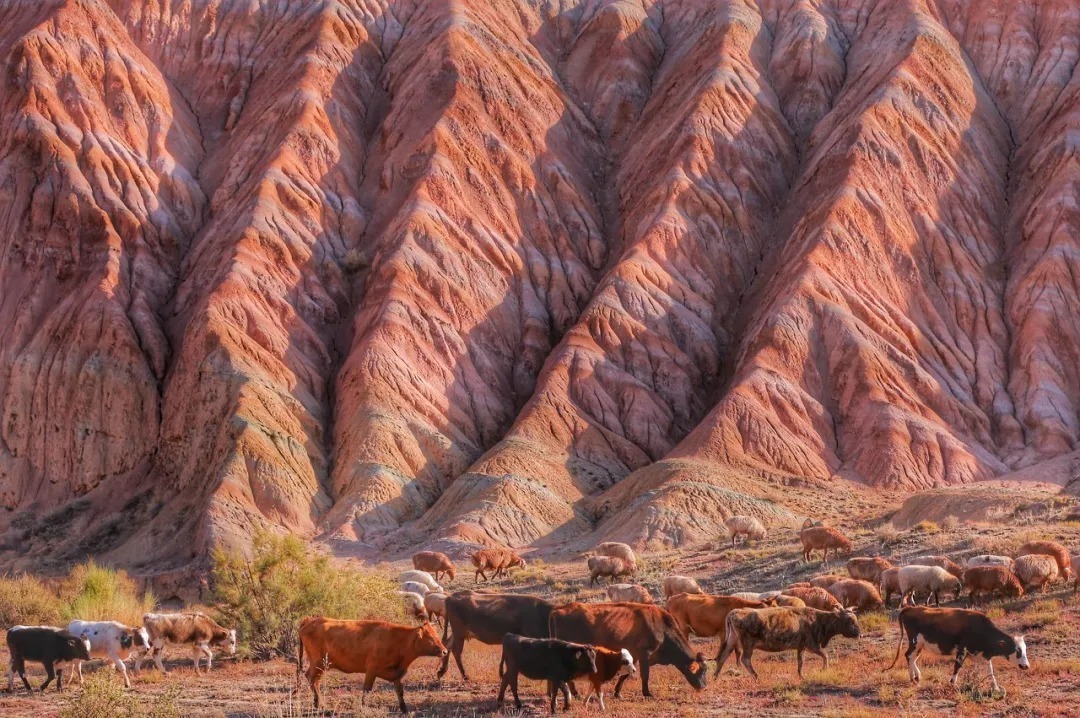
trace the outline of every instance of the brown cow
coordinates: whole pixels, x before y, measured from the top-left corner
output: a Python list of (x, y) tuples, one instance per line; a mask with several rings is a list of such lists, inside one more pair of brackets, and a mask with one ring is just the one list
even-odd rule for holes
[(819, 549), (823, 551), (823, 563), (827, 564), (828, 553), (831, 548), (837, 555), (841, 550), (846, 554), (850, 554), (852, 550), (852, 542), (837, 530), (831, 527), (817, 526), (803, 528), (800, 532), (799, 536), (803, 546), (803, 557), (805, 562), (810, 563), (812, 552)]
[(632, 655), (625, 648), (618, 651), (611, 650), (597, 645), (596, 649), (596, 672), (588, 676), (591, 687), (591, 691), (586, 697), (584, 704), (587, 708), (593, 694), (598, 695), (601, 711), (607, 711), (604, 702), (603, 685), (608, 682), (618, 677), (626, 676), (628, 678), (633, 677), (637, 671)]
[[(475, 582), (479, 582), (479, 577), (483, 576), (486, 581), (496, 578), (505, 573), (509, 568), (516, 567), (525, 568), (526, 564), (525, 560), (509, 549), (483, 549), (472, 554), (470, 558), (476, 570), (475, 577)], [(490, 579), (487, 575), (487, 571), (495, 571)]]
[(751, 663), (753, 652), (757, 647), (769, 652), (792, 650), (797, 652), (797, 673), (802, 679), (803, 652), (807, 650), (822, 657), (826, 670), (830, 663), (825, 650), (831, 639), (838, 635), (850, 638), (858, 638), (860, 634), (858, 620), (853, 611), (840, 608), (833, 611), (821, 611), (811, 608), (794, 608), (778, 607), (759, 609), (739, 609), (731, 611), (727, 616), (724, 644), (717, 661), (715, 675), (719, 674), (724, 663), (732, 652), (754, 677), (758, 677)]
[[(699, 652), (695, 655), (671, 614), (655, 605), (632, 603), (587, 604), (573, 602), (552, 610), (549, 620), (550, 636), (614, 650), (627, 649), (640, 667), (643, 695), (650, 698), (649, 678), (651, 665), (674, 665), (697, 691), (706, 685), (705, 656)], [(619, 698), (622, 686), (628, 676), (623, 675), (616, 684), (615, 697)]]
[(446, 573), (450, 581), (453, 581), (455, 577), (455, 567), (451, 559), (444, 553), (432, 551), (422, 551), (413, 555), (412, 560), (415, 569), (425, 571), (433, 575), (437, 582), (440, 578), (442, 573)]
[[(211, 670), (212, 655), (211, 646), (221, 646), (231, 655), (235, 655), (237, 644), (237, 633), (235, 629), (227, 629), (221, 626), (210, 617), (200, 612), (162, 614), (152, 613), (144, 614), (143, 621), (152, 649), (154, 662), (158, 669), (165, 673), (162, 658), (165, 644), (191, 644), (193, 653), (193, 662), (197, 673), (201, 659), (205, 656), (207, 673)], [(139, 671), (145, 654), (136, 658), (135, 671)]]
[(723, 633), (727, 613), (736, 608), (762, 608), (766, 606), (764, 602), (743, 599), (727, 596), (716, 596), (701, 594), (687, 594), (683, 593), (672, 597), (667, 603), (667, 609), (675, 620), (683, 635), (688, 638), (690, 629), (699, 637), (709, 637)]
[(420, 656), (442, 657), (448, 654), (433, 626), (427, 623), (417, 627), (374, 621), (336, 620), (319, 616), (304, 618), (300, 623), (297, 676), (299, 683), (305, 649), (310, 657), (306, 676), (313, 691), (314, 706), (318, 710), (320, 702), (319, 682), (327, 669), (334, 668), (345, 673), (365, 673), (364, 695), (371, 691), (377, 677), (394, 684), (401, 712), (406, 714), (402, 679), (412, 663)]
[(893, 567), (892, 563), (883, 557), (858, 557), (850, 559), (847, 563), (847, 569), (851, 578), (866, 581), (876, 585), (880, 583), (880, 578), (883, 571)]
[(883, 610), (885, 607), (877, 588), (867, 581), (856, 579), (846, 579), (834, 583), (826, 590), (835, 597), (844, 608), (850, 608), (858, 612), (863, 612), (877, 610)]
[(782, 594), (792, 596), (802, 599), (807, 607), (815, 608), (821, 610), (829, 611), (843, 607), (838, 600), (828, 591), (824, 589), (815, 587), (810, 588), (796, 587), (797, 588), (785, 589)]
[(1025, 591), (1018, 578), (1005, 566), (984, 565), (982, 566), (973, 566), (965, 570), (963, 576), (963, 589), (969, 592), (969, 606), (974, 606), (976, 596), (983, 593), (992, 595), (999, 594), (1009, 597), (1022, 597)]
[(466, 638), (472, 638), (489, 645), (501, 645), (505, 635), (512, 634), (535, 638), (547, 638), (549, 617), (554, 604), (534, 596), (511, 594), (489, 594), (471, 591), (460, 591), (445, 599), (445, 625), (443, 633), (443, 641), (447, 639), (448, 631), (452, 631), (449, 653), (445, 656), (437, 674), (440, 680), (448, 669), (451, 653), (454, 658), (462, 678), (468, 680), (461, 658)]

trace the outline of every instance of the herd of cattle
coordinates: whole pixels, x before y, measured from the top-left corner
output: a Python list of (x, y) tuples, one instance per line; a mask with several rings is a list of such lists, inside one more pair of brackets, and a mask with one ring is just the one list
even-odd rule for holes
[[(828, 668), (827, 645), (838, 636), (853, 639), (860, 637), (859, 613), (886, 609), (893, 594), (900, 595), (900, 635), (894, 667), (906, 639), (909, 674), (913, 683), (921, 680), (917, 659), (926, 645), (954, 658), (953, 685), (966, 658), (974, 654), (986, 659), (993, 690), (999, 690), (991, 659), (1001, 656), (1025, 670), (1029, 664), (1024, 637), (1005, 634), (982, 611), (940, 607), (941, 594), (967, 595), (971, 606), (979, 595), (1014, 597), (1057, 580), (1071, 581), (1073, 557), (1056, 541), (1035, 541), (1024, 545), (1015, 557), (983, 555), (969, 558), (963, 567), (944, 556), (926, 556), (896, 567), (883, 557), (849, 558), (846, 576), (827, 572), (776, 591), (708, 596), (691, 576), (669, 576), (661, 583), (666, 605), (659, 607), (646, 587), (613, 581), (637, 573), (637, 558), (627, 544), (601, 543), (587, 562), (591, 584), (608, 577), (608, 603), (555, 603), (537, 596), (478, 590), (445, 591), (438, 581), (455, 579), (455, 566), (446, 554), (426, 551), (413, 556), (414, 569), (400, 574), (400, 593), (407, 609), (420, 625), (310, 617), (300, 622), (297, 679), (306, 674), (316, 708), (320, 707), (320, 680), (328, 669), (365, 674), (365, 695), (378, 677), (395, 685), (400, 710), (406, 711), (402, 680), (414, 660), (425, 656), (441, 658), (438, 679), (447, 672), (451, 655), (463, 680), (469, 680), (461, 656), (468, 639), (501, 646), (499, 704), (509, 686), (519, 708), (518, 677), (545, 681), (552, 713), (561, 692), (568, 708), (577, 678), (590, 684), (586, 705), (595, 693), (604, 710), (604, 685), (615, 680), (614, 695), (618, 698), (626, 680), (640, 673), (643, 696), (650, 696), (650, 666), (667, 664), (678, 670), (696, 691), (706, 687), (706, 657), (691, 648), (690, 636), (721, 638), (714, 678), (732, 654), (754, 678), (753, 652), (794, 651), (801, 678), (805, 651), (820, 657)], [(81, 680), (81, 663), (92, 658), (108, 658), (130, 686), (122, 653), (135, 658), (135, 672), (148, 652), (162, 671), (161, 653), (166, 643), (191, 645), (196, 671), (203, 656), (209, 672), (213, 645), (235, 652), (237, 635), (201, 613), (145, 615), (144, 626), (136, 629), (114, 622), (73, 622), (65, 629), (21, 625), (8, 630), (7, 641), (11, 656), (9, 692), (17, 672), (29, 690), (24, 664), (28, 660), (44, 663), (48, 676), (42, 690), (70, 664)], [(814, 551), (851, 553), (852, 543), (835, 529), (806, 522), (799, 534), (807, 562)], [(476, 581), (493, 579), (526, 562), (508, 549), (485, 549), (471, 555)], [(766, 530), (754, 518), (736, 517), (728, 523), (732, 537), (764, 538)], [(443, 624), (441, 638), (430, 620)]]

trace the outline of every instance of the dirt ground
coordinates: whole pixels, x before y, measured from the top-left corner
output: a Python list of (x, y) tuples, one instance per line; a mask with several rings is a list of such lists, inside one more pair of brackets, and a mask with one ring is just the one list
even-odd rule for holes
[[(694, 716), (717, 715), (792, 716), (938, 715), (945, 709), (956, 715), (1074, 716), (1080, 692), (1080, 599), (1059, 583), (1050, 591), (986, 607), (996, 622), (1013, 633), (1026, 633), (1032, 668), (1024, 673), (1000, 660), (994, 663), (1006, 696), (990, 697), (985, 661), (971, 658), (962, 671), (959, 691), (949, 686), (950, 661), (923, 653), (923, 684), (912, 687), (902, 661), (887, 671), (897, 648), (896, 610), (862, 616), (863, 636), (858, 640), (837, 639), (829, 648), (833, 666), (824, 671), (818, 658), (808, 657), (805, 682), (797, 679), (793, 654), (755, 656), (759, 683), (729, 661), (718, 678), (711, 677), (706, 689), (696, 694), (676, 670), (657, 666), (652, 676), (653, 699), (642, 698), (638, 679), (628, 683), (622, 699), (608, 699), (610, 716)], [(147, 669), (132, 682), (139, 704), (149, 706), (173, 689), (182, 715), (240, 718), (288, 718), (313, 715), (308, 687), (295, 690), (296, 664), (283, 660), (259, 663), (219, 657), (210, 675), (195, 675), (183, 648), (170, 648), (169, 676)], [(718, 543), (691, 550), (646, 555), (636, 578), (659, 598), (658, 586), (664, 575), (675, 573), (695, 576), (709, 593), (773, 589), (823, 571), (819, 561), (803, 565), (794, 532), (779, 530), (758, 545), (735, 548)], [(854, 555), (884, 555), (899, 564), (919, 554), (944, 553), (959, 559), (975, 553), (1010, 553), (1025, 540), (1038, 536), (1060, 540), (1075, 550), (1080, 547), (1080, 523), (1018, 515), (976, 525), (924, 526), (897, 533), (871, 519), (849, 523), (846, 529), (856, 542)], [(419, 659), (406, 678), (406, 701), (416, 716), (484, 716), (500, 714), (495, 703), (499, 649), (469, 641), (464, 656), (472, 681), (464, 683), (453, 664), (442, 683), (435, 683), (436, 659)], [(567, 557), (548, 563), (540, 559), (493, 586), (508, 591), (534, 593), (560, 600), (602, 600), (603, 589), (588, 587), (582, 559)], [(360, 703), (362, 677), (330, 673), (323, 683), (329, 717), (396, 714), (396, 701), (391, 685), (379, 682), (363, 708)], [(0, 716), (47, 718), (74, 704), (82, 689), (73, 685), (62, 694), (0, 693)], [(542, 684), (522, 679), (523, 710), (507, 709), (502, 715), (542, 715), (547, 713)], [(693, 638), (693, 643), (713, 659), (720, 644), (716, 638)], [(452, 590), (472, 586), (472, 574), (459, 574)], [(31, 682), (38, 686), (44, 677), (40, 666), (31, 666)], [(100, 661), (85, 672), (111, 672)], [(576, 702), (571, 711), (580, 715), (587, 711)], [(600, 714), (594, 700), (587, 712)], [(6, 666), (7, 656), (0, 646), (0, 659)], [(842, 569), (843, 559), (830, 567)]]

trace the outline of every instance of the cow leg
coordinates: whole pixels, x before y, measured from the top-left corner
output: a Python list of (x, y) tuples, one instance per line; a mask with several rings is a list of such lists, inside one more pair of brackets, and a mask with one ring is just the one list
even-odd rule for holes
[(315, 656), (310, 656), (308, 668), (306, 672), (306, 677), (313, 692), (314, 708), (318, 710), (321, 696), (319, 688), (322, 675), (323, 676), (325, 659), (315, 660)]
[(202, 655), (201, 647), (197, 644), (192, 646), (192, 658), (196, 675), (199, 671), (199, 666)]
[(957, 652), (954, 661), (954, 669), (950, 681), (953, 686), (956, 687), (958, 679), (958, 675), (962, 667), (967, 655), (967, 649), (962, 647)]
[(753, 646), (751, 645), (745, 647), (741, 662), (755, 679), (758, 679), (758, 675), (752, 665)]
[(988, 670), (991, 681), (992, 692), (996, 692), (1000, 691), (1000, 687), (996, 679), (992, 663), (992, 658), (988, 658), (987, 661)]
[(551, 679), (546, 682), (547, 693), (550, 705), (550, 714), (555, 716), (557, 705), (557, 698), (559, 690), (557, 683)]
[(559, 685), (564, 697), (564, 710), (568, 711), (570, 709), (571, 697), (569, 689), (565, 682)]
[(797, 649), (797, 672), (801, 680), (803, 677), (803, 671), (802, 673), (803, 665), (803, 649)]
[(363, 707), (367, 694), (370, 693), (373, 688), (376, 678), (375, 672), (365, 673), (365, 678), (361, 698), (361, 706)]
[(645, 697), (652, 697), (652, 696), (649, 686), (649, 680), (650, 670), (648, 657), (645, 657), (641, 662), (641, 669), (640, 669), (642, 685), (642, 695)]
[(507, 671), (502, 677), (499, 691), (497, 697), (497, 705), (501, 706), (505, 701), (505, 692), (510, 683), (510, 671)]
[(83, 681), (82, 666), (83, 661), (79, 660), (75, 660), (72, 673), (73, 673), (72, 680), (77, 674), (78, 680), (78, 684), (82, 685)]
[[(717, 665), (714, 674), (714, 678), (719, 675), (724, 664), (733, 651), (735, 651), (737, 646), (737, 641), (733, 641), (729, 642), (725, 640), (720, 649), (715, 660)], [(736, 659), (738, 662), (741, 658), (737, 655)]]
[(404, 714), (408, 712), (404, 697), (403, 682), (399, 679), (393, 682), (398, 699), (400, 712)]
[(921, 673), (917, 665), (917, 660), (921, 652), (923, 645), (923, 641), (921, 636), (909, 640), (909, 647), (905, 654), (908, 663), (910, 679), (914, 683), (919, 683), (921, 679)]
[(809, 647), (809, 650), (823, 659), (823, 668), (828, 670), (829, 666), (829, 658), (827, 652), (819, 647)]
[(153, 659), (157, 668), (164, 673), (167, 673), (163, 664), (162, 659), (164, 644), (164, 640), (159, 638), (153, 641)]
[[(41, 692), (45, 691), (47, 687), (56, 677), (54, 666), (52, 662), (46, 662), (44, 665), (47, 675), (47, 679), (40, 687)], [(58, 690), (61, 690), (59, 680), (58, 682)]]
[(208, 674), (210, 670), (212, 663), (212, 651), (207, 643), (199, 644), (201, 652), (206, 658), (206, 668)]
[(510, 681), (510, 686), (514, 699), (516, 708), (521, 709), (522, 707), (522, 703), (519, 696), (518, 686), (519, 674), (515, 671)]
[[(597, 692), (601, 712), (606, 712), (606, 707), (604, 703), (603, 692), (602, 686)], [(586, 706), (589, 704), (586, 700)]]

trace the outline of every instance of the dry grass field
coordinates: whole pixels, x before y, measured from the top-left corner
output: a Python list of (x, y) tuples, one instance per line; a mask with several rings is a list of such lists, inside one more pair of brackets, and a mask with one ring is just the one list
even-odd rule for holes
[[(757, 682), (731, 661), (715, 680), (697, 694), (672, 667), (658, 667), (653, 674), (653, 699), (643, 699), (637, 679), (628, 683), (622, 700), (608, 700), (608, 713), (617, 716), (795, 715), (848, 716), (938, 715), (944, 709), (956, 715), (1074, 716), (1080, 693), (1080, 600), (1059, 583), (1048, 591), (1014, 601), (991, 603), (986, 610), (1008, 631), (1026, 634), (1033, 669), (1024, 672), (996, 660), (998, 677), (1007, 695), (990, 697), (984, 660), (971, 658), (962, 671), (959, 691), (948, 686), (949, 660), (923, 653), (923, 685), (911, 686), (902, 659), (892, 671), (885, 671), (897, 648), (896, 610), (862, 616), (863, 636), (857, 640), (838, 639), (829, 647), (833, 666), (824, 671), (818, 658), (808, 657), (805, 682), (797, 678), (793, 655), (756, 654), (755, 662), (762, 679)], [(167, 677), (150, 668), (134, 679), (127, 710), (134, 716), (228, 716), (234, 718), (288, 718), (312, 715), (310, 690), (295, 687), (296, 664), (285, 660), (256, 662), (240, 659), (217, 659), (211, 675), (195, 675), (183, 649), (171, 648)], [(658, 582), (670, 572), (695, 576), (709, 592), (773, 589), (822, 571), (820, 564), (803, 565), (794, 533), (778, 530), (762, 543), (734, 549), (720, 542), (692, 550), (645, 556), (638, 579), (659, 597)], [(849, 523), (846, 530), (855, 540), (855, 555), (884, 555), (900, 562), (924, 553), (945, 553), (958, 557), (978, 552), (1008, 552), (1033, 536), (1055, 538), (1074, 548), (1080, 546), (1080, 523), (1006, 516), (981, 524), (920, 525), (904, 532), (878, 522)], [(495, 702), (499, 648), (468, 642), (464, 658), (473, 679), (465, 684), (453, 664), (442, 683), (435, 683), (436, 659), (420, 659), (406, 677), (406, 701), (416, 716), (544, 715), (547, 709), (541, 684), (522, 679), (523, 710), (498, 711)], [(603, 589), (588, 587), (581, 558), (553, 556), (549, 561), (532, 560), (527, 568), (493, 584), (501, 590), (542, 594), (561, 600), (601, 600)], [(361, 677), (330, 673), (324, 681), (326, 716), (384, 715), (397, 713), (392, 686), (380, 682), (361, 707)], [(126, 716), (120, 709), (94, 714), (80, 687), (71, 686), (62, 694), (0, 693), (0, 716)], [(96, 661), (85, 673), (95, 686), (120, 684), (109, 668)], [(719, 648), (718, 638), (692, 640), (711, 660)], [(452, 589), (472, 586), (472, 574), (461, 573)], [(40, 684), (43, 672), (33, 665), (31, 683)], [(600, 714), (595, 701), (586, 711)], [(586, 712), (577, 702), (571, 712)], [(842, 571), (842, 560), (831, 563)]]

